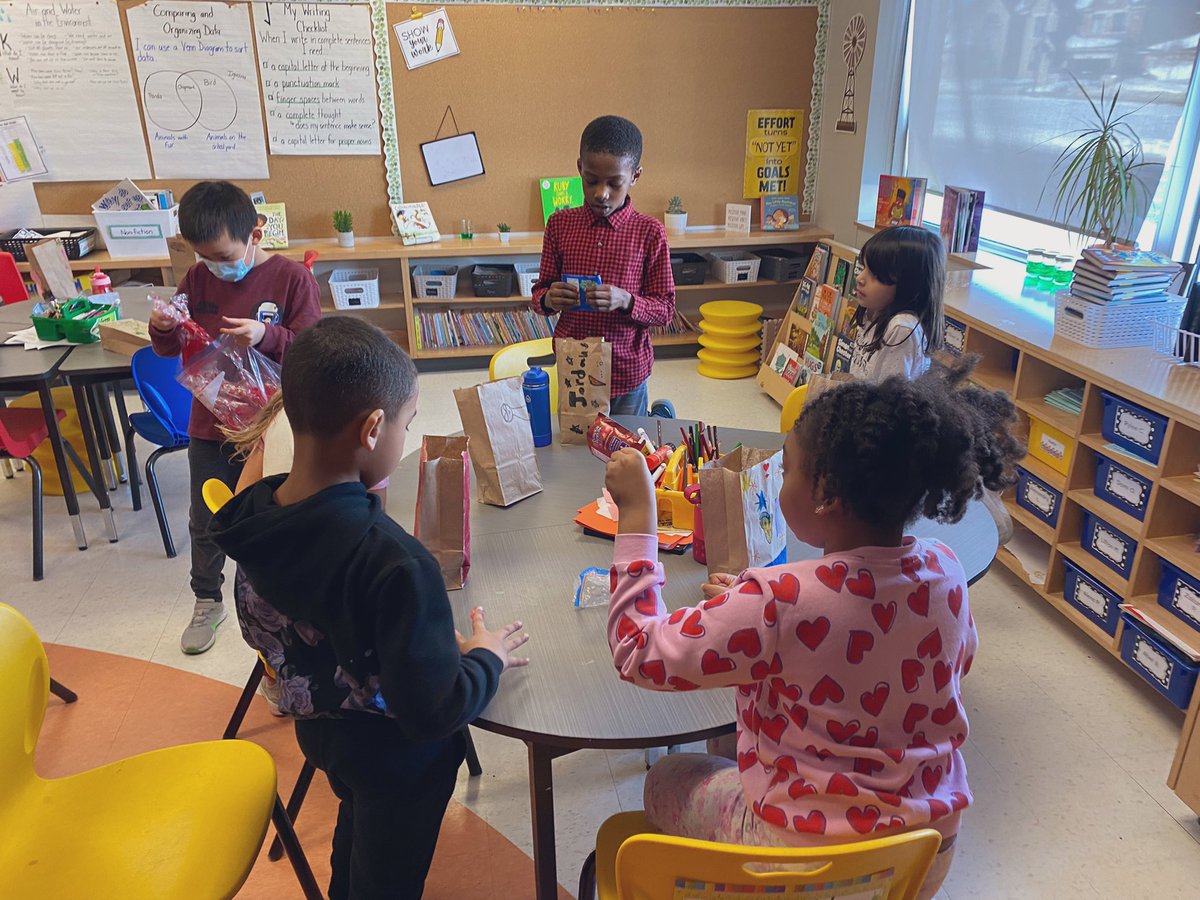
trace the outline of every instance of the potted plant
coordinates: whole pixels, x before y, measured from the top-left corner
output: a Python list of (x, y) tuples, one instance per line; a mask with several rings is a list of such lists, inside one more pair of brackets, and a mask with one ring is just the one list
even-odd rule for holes
[(508, 245), (511, 237), (511, 226), (507, 223), (498, 223), (498, 228), (500, 243), (503, 245)]
[(668, 232), (677, 233), (685, 233), (687, 226), (687, 213), (684, 209), (682, 199), (676, 194), (670, 198), (664, 218), (664, 222)]
[(1116, 108), (1120, 94), (1120, 85), (1107, 97), (1102, 83), (1097, 103), (1073, 74), (1072, 79), (1088, 102), (1092, 115), (1083, 128), (1060, 136), (1070, 140), (1056, 160), (1046, 187), (1056, 178), (1053, 213), (1057, 220), (1077, 229), (1085, 240), (1094, 235), (1110, 248), (1115, 243), (1132, 245), (1139, 216), (1144, 186), (1137, 172), (1145, 165), (1142, 141), (1127, 120), (1138, 109), (1117, 113)]
[(332, 215), (333, 225), (338, 235), (338, 243), (341, 248), (352, 248), (355, 244), (352, 216), (348, 210), (335, 210)]

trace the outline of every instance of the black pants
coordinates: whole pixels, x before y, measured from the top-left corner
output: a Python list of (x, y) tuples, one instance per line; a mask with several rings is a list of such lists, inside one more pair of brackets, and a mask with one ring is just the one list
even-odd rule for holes
[(221, 601), (225, 555), (207, 533), (212, 516), (202, 494), (203, 483), (210, 478), (215, 478), (225, 483), (231, 490), (235, 488), (242, 471), (242, 462), (231, 459), (233, 449), (230, 444), (192, 438), (187, 449), (190, 474), (190, 500), (189, 529), (191, 540), (191, 587), (196, 599)]
[(465, 741), (460, 731), (442, 740), (415, 744), (403, 738), (394, 720), (382, 716), (362, 713), (339, 719), (296, 720), (296, 736), (305, 758), (324, 773), (340, 803), (331, 856), (332, 875), (328, 891), (330, 900), (407, 900), (421, 897), (445, 811), (453, 792), (457, 772), (465, 757)]

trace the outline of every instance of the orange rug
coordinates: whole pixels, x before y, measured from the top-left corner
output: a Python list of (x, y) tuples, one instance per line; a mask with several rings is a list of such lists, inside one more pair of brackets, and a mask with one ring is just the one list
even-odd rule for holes
[[(111, 654), (63, 646), (46, 645), (53, 677), (79, 694), (78, 702), (68, 705), (51, 695), (35, 763), (43, 777), (61, 777), (138, 753), (173, 745), (219, 738), (240, 694), (239, 688), (173, 668)], [(476, 815), (452, 799), (444, 821), (424, 897), (434, 900), (534, 896), (532, 859)], [(317, 773), (299, 814), (295, 828), (321, 888), (329, 882), (329, 852), (337, 802), (322, 774)], [(280, 790), (286, 800), (303, 762), (289, 721), (271, 717), (263, 702), (253, 702), (238, 737), (258, 743), (272, 754), (278, 767)], [(275, 833), (271, 828), (252, 873), (238, 897), (277, 900), (302, 896), (287, 858), (274, 863), (267, 859), (267, 848)], [(560, 899), (572, 896), (560, 887)]]

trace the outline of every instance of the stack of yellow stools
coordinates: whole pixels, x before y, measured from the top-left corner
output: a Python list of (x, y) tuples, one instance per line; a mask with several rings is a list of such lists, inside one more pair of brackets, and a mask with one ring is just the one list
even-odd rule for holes
[(698, 371), (701, 375), (716, 379), (738, 379), (754, 376), (759, 371), (761, 341), (759, 320), (764, 310), (760, 305), (738, 300), (719, 300), (700, 305), (701, 320), (699, 326), (701, 330)]

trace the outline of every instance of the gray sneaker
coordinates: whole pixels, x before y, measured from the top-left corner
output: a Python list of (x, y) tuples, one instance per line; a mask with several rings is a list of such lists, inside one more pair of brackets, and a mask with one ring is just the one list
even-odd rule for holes
[(187, 654), (197, 654), (205, 652), (215, 643), (217, 627), (227, 618), (227, 612), (223, 603), (219, 601), (196, 599), (192, 620), (181, 636), (181, 650)]
[(1013, 521), (1000, 495), (985, 488), (983, 492), (982, 501), (993, 517), (998, 531), (999, 543), (1002, 547), (1011, 540), (1014, 530)]

